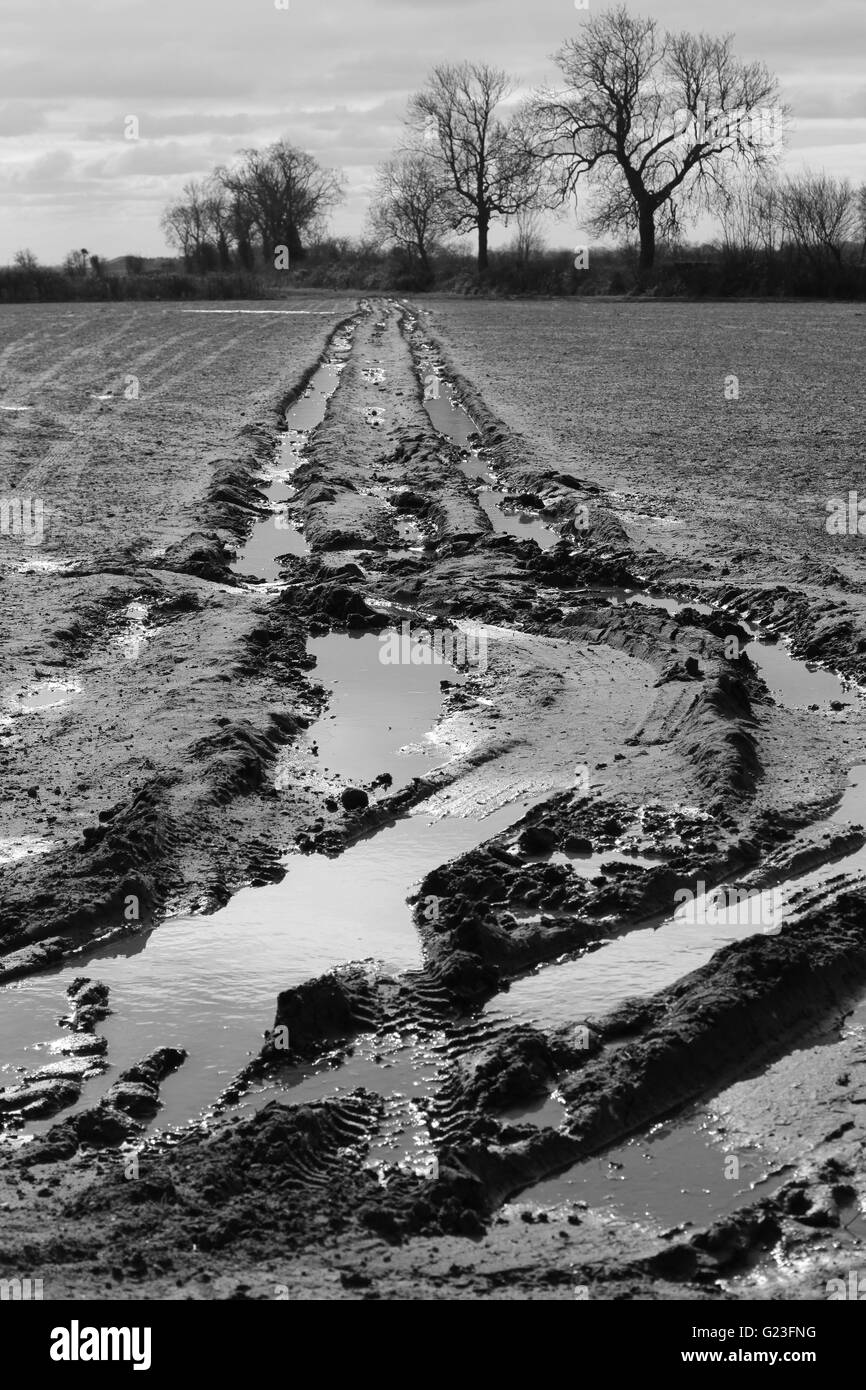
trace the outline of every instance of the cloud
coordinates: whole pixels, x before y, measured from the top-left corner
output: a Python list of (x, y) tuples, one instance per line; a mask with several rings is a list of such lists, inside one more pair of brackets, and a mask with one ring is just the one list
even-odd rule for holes
[(821, 77), (789, 83), (786, 87), (786, 96), (798, 119), (818, 118), (855, 120), (859, 117), (866, 117), (866, 86), (857, 80), (840, 78), (830, 87)]
[[(276, 108), (268, 108), (258, 112), (242, 111), (217, 113), (208, 107), (200, 110), (184, 110), (162, 113), (147, 106), (138, 116), (142, 137), (149, 139), (202, 135), (224, 134), (242, 136), (271, 128), (284, 117)], [(94, 141), (116, 141), (123, 128), (123, 122), (128, 112), (118, 112), (107, 119), (88, 123), (81, 132), (82, 138)]]
[(129, 141), (112, 153), (87, 162), (80, 167), (84, 177), (99, 180), (129, 179), (134, 180), (153, 174), (167, 177), (177, 174), (195, 174), (208, 162), (211, 152), (207, 147), (186, 145), (176, 142), (156, 144), (134, 141)]
[(18, 184), (55, 185), (63, 181), (73, 167), (73, 156), (66, 150), (59, 149), (42, 154), (13, 175), (13, 181)]
[(866, 142), (866, 118), (860, 118), (854, 121), (818, 119), (798, 121), (791, 135), (789, 145), (792, 150), (797, 150), (807, 146), (814, 148), (826, 145), (841, 149), (848, 147), (863, 147)]
[(31, 134), (45, 128), (47, 107), (27, 101), (18, 100), (4, 103), (0, 108), (0, 138), (18, 137)]
[[(588, 19), (568, 0), (289, 0), (288, 11), (266, 0), (87, 0), (86, 7), (60, 0), (4, 0), (4, 45), (0, 60), (0, 173), (6, 192), (0, 212), (0, 262), (8, 260), (25, 235), (43, 260), (59, 259), (70, 244), (94, 244), (106, 255), (163, 250), (158, 213), (190, 177), (200, 177), (250, 143), (260, 145), (284, 136), (348, 175), (347, 199), (334, 218), (341, 234), (360, 231), (373, 169), (400, 143), (406, 101), (436, 61), (486, 60), (509, 71), (529, 87), (556, 76), (550, 55)], [(728, 0), (723, 8), (704, 0), (633, 0), (633, 9), (653, 13), (664, 28), (736, 33), (736, 49), (743, 57), (762, 59), (779, 74), (793, 111), (792, 152), (819, 162), (825, 149), (836, 171), (862, 180), (861, 118), (866, 117), (866, 89), (862, 77), (862, 0), (832, 0), (794, 12), (788, 0)], [(132, 113), (140, 119), (140, 142), (123, 140), (123, 120)]]

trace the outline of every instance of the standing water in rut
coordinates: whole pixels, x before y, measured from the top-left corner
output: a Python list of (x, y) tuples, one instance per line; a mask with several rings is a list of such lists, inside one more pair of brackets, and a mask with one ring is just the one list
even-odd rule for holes
[[(373, 958), (394, 974), (421, 965), (420, 943), (406, 898), (414, 883), (439, 864), (474, 847), (521, 815), (520, 804), (483, 819), (445, 817), (432, 821), (420, 810), (350, 846), (338, 858), (290, 853), (284, 860), (286, 875), (279, 883), (242, 889), (222, 909), (210, 915), (169, 918), (151, 932), (86, 952), (61, 970), (51, 970), (0, 991), (0, 1049), (10, 1083), (17, 1067), (32, 1069), (45, 1062), (44, 1042), (57, 1034), (56, 1019), (66, 1010), (65, 987), (85, 971), (109, 984), (112, 1013), (99, 1029), (108, 1039), (109, 1072), (86, 1083), (77, 1110), (93, 1103), (120, 1071), (160, 1045), (186, 1047), (188, 1062), (163, 1083), (160, 1126), (183, 1124), (211, 1104), (261, 1044), (263, 1032), (272, 1025), (277, 992), (316, 977), (349, 960)], [(391, 666), (381, 663), (378, 637), (334, 635), (312, 640), (317, 676), (334, 691), (334, 697), (305, 738), (319, 749), (319, 763), (344, 784), (367, 780), (384, 769), (397, 787), (441, 764), (446, 755), (425, 737), (438, 717), (442, 700), (441, 681), (461, 682), (461, 673), (452, 666)]]
[(232, 567), (234, 573), (272, 582), (278, 580), (280, 573), (279, 557), (287, 554), (307, 555), (309, 547), (302, 533), (290, 517), (288, 509), (294, 495), (292, 481), (295, 472), (303, 460), (303, 452), (308, 436), (324, 419), (329, 400), (339, 386), (340, 374), (351, 345), (351, 339), (347, 337), (333, 341), (330, 356), (314, 373), (304, 392), (286, 411), (285, 429), (277, 448), (273, 464), (262, 490), (273, 510), (271, 514), (254, 524), (252, 532)]
[[(321, 299), (314, 309), (298, 282), (319, 264), (313, 255), (280, 295), (303, 309), (159, 310), (190, 342), (214, 340), (207, 381), (224, 369), (225, 409), (167, 411), (159, 432), (193, 420), (201, 445), (179, 491), (209, 543), (156, 524), (141, 550), (116, 544), (87, 557), (3, 569), (0, 598), (27, 593), (50, 641), (9, 645), (16, 668), (0, 703), (0, 751), (22, 755), (0, 838), (0, 864), (15, 923), (0, 961), (0, 1121), (11, 1182), (0, 1194), (13, 1240), (46, 1250), (69, 1288), (76, 1249), (124, 1271), (150, 1263), (171, 1294), (199, 1276), (215, 1297), (267, 1297), (274, 1238), (295, 1292), (415, 1287), (485, 1297), (590, 1283), (590, 1298), (666, 1285), (703, 1298), (721, 1284), (711, 1260), (741, 1256), (755, 1222), (789, 1242), (796, 1219), (833, 1259), (832, 1202), (855, 1203), (863, 1012), (839, 1021), (866, 962), (854, 913), (866, 888), (866, 854), (851, 823), (866, 821), (866, 768), (835, 803), (845, 770), (861, 760), (866, 711), (855, 687), (818, 663), (858, 675), (860, 582), (841, 536), (832, 563), (786, 575), (755, 506), (733, 542), (736, 478), (715, 520), (725, 527), (724, 558), (696, 543), (708, 498), (666, 474), (670, 435), (625, 428), (640, 380), (592, 382), (580, 366), (597, 306), (477, 302)], [(612, 358), (622, 324), (640, 315), (654, 378), (671, 352), (675, 311), (623, 302), (608, 310)], [(85, 423), (126, 458), (116, 423), (134, 414), (100, 386)], [(260, 503), (227, 585), (212, 544), (248, 525), (251, 477)], [(839, 1165), (808, 1176), (800, 1114), (818, 1106), (819, 1160)], [(675, 990), (584, 1035), (580, 1025), (677, 983)], [(9, 420), (17, 448), (47, 425), (45, 391), (32, 419)], [(80, 977), (108, 988), (107, 1015), (74, 1001)], [(148, 1100), (148, 1077), (164, 1048), (185, 1056)], [(147, 892), (134, 922), (121, 921), (117, 891)], [(222, 435), (219, 477), (243, 486), (212, 486), (210, 425)], [(742, 410), (717, 408), (726, 432), (754, 417), (755, 393)], [(690, 400), (702, 400), (708, 353), (693, 354)], [(735, 1231), (729, 1244), (697, 1233), (720, 1218)], [(554, 332), (517, 341), (526, 316)], [(483, 662), (455, 640), (483, 632)], [(409, 630), (439, 657), (416, 664)], [(332, 312), (329, 330), (297, 314)], [(86, 1190), (70, 1205), (68, 1174)], [(694, 525), (672, 515), (677, 496)], [(611, 371), (603, 351), (591, 376)], [(32, 399), (23, 380), (9, 398)]]
[(478, 501), (489, 519), (494, 533), (512, 535), (521, 540), (531, 539), (543, 550), (549, 550), (558, 540), (558, 532), (543, 524), (532, 512), (506, 510), (503, 504), (505, 496), (492, 471), (475, 446), (478, 438), (476, 426), (463, 405), (452, 395), (450, 386), (434, 373), (425, 381), (424, 400), (425, 409), (435, 429), (461, 451), (459, 466), (469, 480), (479, 488)]
[[(830, 864), (769, 888), (747, 901), (717, 909), (711, 898), (718, 885), (711, 885), (688, 906), (682, 906), (661, 922), (632, 928), (577, 959), (550, 965), (513, 983), (507, 994), (491, 1001), (487, 1008), (490, 1015), (550, 1028), (612, 1011), (629, 997), (654, 994), (706, 962), (719, 949), (733, 941), (783, 927), (787, 909), (801, 892), (843, 874), (861, 879), (866, 872), (866, 846)], [(842, 822), (866, 825), (866, 766), (853, 770), (849, 787), (826, 826), (837, 829)]]

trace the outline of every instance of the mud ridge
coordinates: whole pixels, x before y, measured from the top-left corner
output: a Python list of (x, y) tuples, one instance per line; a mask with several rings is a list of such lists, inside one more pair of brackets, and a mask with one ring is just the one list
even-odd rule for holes
[(803, 660), (819, 663), (839, 676), (862, 685), (866, 684), (866, 619), (861, 611), (855, 611), (847, 602), (813, 598), (802, 592), (781, 585), (765, 589), (740, 589), (725, 587), (716, 592), (716, 601), (720, 606), (738, 612), (755, 623), (763, 632), (787, 641), (794, 656)]
[(205, 513), (209, 526), (230, 544), (245, 540), (257, 517), (267, 514), (270, 509), (261, 488), (263, 471), (272, 460), (276, 447), (285, 429), (285, 415), (292, 405), (302, 397), (321, 366), (329, 360), (335, 344), (362, 320), (364, 310), (360, 308), (340, 321), (329, 333), (319, 354), (290, 386), (276, 392), (262, 418), (243, 427), (237, 435), (248, 446), (245, 452), (233, 457), (212, 459), (214, 472), (205, 502)]

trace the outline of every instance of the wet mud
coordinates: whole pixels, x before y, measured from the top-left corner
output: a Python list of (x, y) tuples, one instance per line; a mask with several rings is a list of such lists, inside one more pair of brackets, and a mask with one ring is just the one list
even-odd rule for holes
[[(417, 307), (378, 299), (337, 320), (313, 360), (240, 430), (237, 453), (216, 465), (189, 532), (154, 549), (116, 546), (110, 565), (77, 563), (63, 578), (64, 612), (35, 586), (28, 673), (2, 690), (0, 750), (17, 772), (0, 848), (1, 1201), (6, 1219), (0, 1262), (45, 1270), (46, 1287), (104, 1297), (573, 1298), (577, 1286), (603, 1298), (812, 1298), (859, 1256), (866, 1185), (861, 1119), (866, 940), (863, 616), (849, 579), (822, 600), (811, 586), (744, 586), (636, 539), (602, 476), (578, 476), (496, 416)], [(817, 1081), (793, 1135), (779, 1094), (800, 1105), (790, 1059), (802, 1051)], [(664, 1151), (682, 1168), (681, 1192), (628, 1177), (637, 1152), (656, 1174)], [(603, 1165), (623, 1177), (622, 1196), (595, 1176)], [(730, 1156), (750, 1155), (737, 1182), (727, 1172)]]

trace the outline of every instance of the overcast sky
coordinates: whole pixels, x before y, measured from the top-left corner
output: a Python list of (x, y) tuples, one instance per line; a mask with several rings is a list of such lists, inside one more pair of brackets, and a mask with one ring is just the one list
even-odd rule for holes
[[(107, 255), (165, 253), (159, 214), (190, 177), (199, 177), (243, 148), (284, 136), (348, 175), (348, 197), (331, 222), (337, 232), (360, 232), (376, 165), (399, 143), (406, 100), (436, 61), (485, 60), (513, 72), (526, 90), (556, 75), (550, 55), (587, 17), (568, 0), (275, 0), (0, 0), (4, 43), (0, 64), (0, 263), (9, 263), (15, 250), (28, 245), (43, 262), (58, 262), (72, 246)], [(866, 182), (866, 0), (636, 0), (631, 11), (651, 14), (668, 27), (735, 33), (739, 57), (764, 60), (778, 76), (795, 119), (785, 165), (793, 169), (807, 165)], [(569, 244), (574, 218), (547, 227), (550, 242)], [(140, 138), (133, 142), (123, 136), (127, 116), (138, 117)]]

